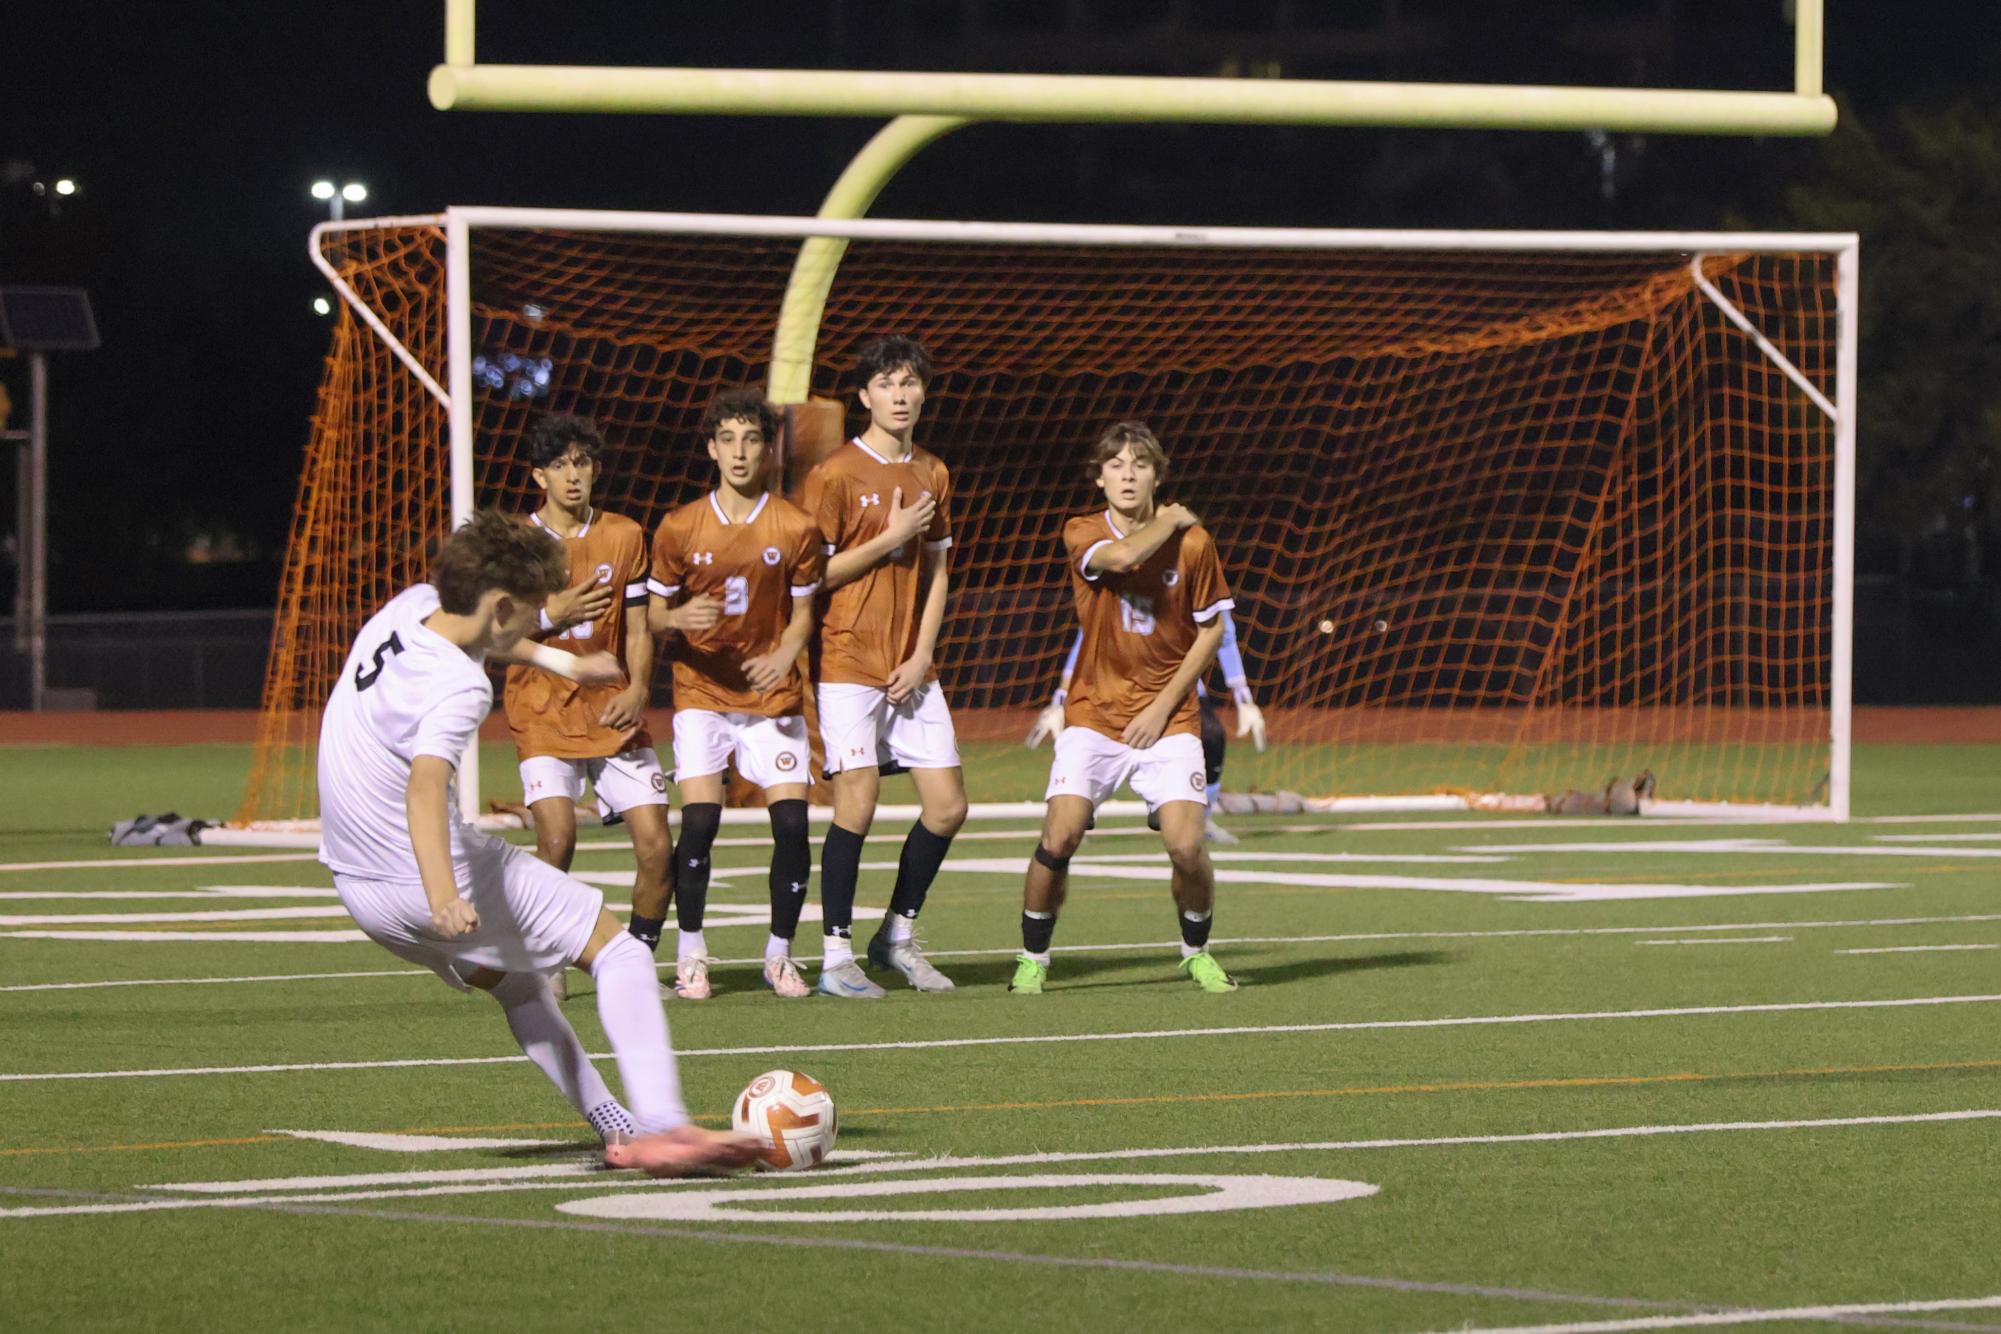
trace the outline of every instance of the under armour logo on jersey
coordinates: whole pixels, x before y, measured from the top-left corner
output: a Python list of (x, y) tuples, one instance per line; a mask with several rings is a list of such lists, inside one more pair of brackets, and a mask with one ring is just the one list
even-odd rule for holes
[(790, 891), (795, 894), (804, 894), (808, 887), (807, 882), (802, 881), (798, 882), (791, 882), (789, 886)]
[(859, 505), (865, 509), (871, 506), (880, 506), (882, 502), (879, 493), (869, 493), (859, 496)]
[(712, 565), (714, 561), (714, 552), (696, 552), (691, 555), (690, 563), (696, 565)]

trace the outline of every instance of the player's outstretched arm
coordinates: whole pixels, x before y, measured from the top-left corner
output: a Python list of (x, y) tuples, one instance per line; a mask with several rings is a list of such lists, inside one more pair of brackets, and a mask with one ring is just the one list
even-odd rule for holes
[(1212, 662), (1223, 635), (1219, 617), (1200, 628), (1193, 643), (1166, 687), (1123, 729), (1122, 740), (1136, 749), (1148, 749), (1163, 735), (1176, 710)]
[(576, 655), (538, 643), (525, 640), (505, 650), (493, 650), (487, 654), (487, 660), (503, 664), (532, 666), (578, 683), (590, 685), (623, 681), (625, 673), (617, 658), (607, 652)]
[(902, 487), (893, 490), (890, 506), (883, 531), (870, 540), (829, 555), (823, 585), (830, 591), (852, 582), (885, 561), (898, 549), (917, 539), (931, 524), (937, 508), (937, 499), (928, 493), (920, 496), (908, 506), (904, 506)]
[(1044, 737), (1059, 737), (1065, 726), (1065, 713), (1069, 685), (1081, 652), (1083, 632), (1080, 628), (1074, 634), (1054, 692), (1050, 702), (1039, 714), (1024, 741), (1024, 745), (1031, 749), (1039, 746)]
[(949, 595), (949, 547), (941, 546), (927, 551), (927, 582), (924, 605), (921, 612), (916, 645), (910, 658), (893, 670), (886, 684), (885, 695), (892, 704), (901, 703), (921, 687), (931, 667)]
[(1188, 508), (1179, 504), (1168, 504), (1159, 507), (1148, 523), (1126, 537), (1093, 548), (1086, 559), (1085, 572), (1089, 575), (1125, 573), (1137, 568), (1159, 550), (1175, 533), (1194, 526), (1200, 520)]
[(1226, 609), (1218, 616), (1225, 629), (1217, 656), (1226, 684), (1231, 690), (1238, 724), (1236, 734), (1239, 738), (1250, 735), (1257, 751), (1262, 752), (1267, 749), (1266, 724), (1249, 684), (1231, 612)]
[(470, 905), (458, 893), (451, 852), (448, 807), (454, 764), (433, 755), (418, 755), (412, 762), (405, 793), (407, 825), (420, 876), (431, 911), (431, 928), (443, 938), (456, 938), (478, 928), (478, 917)]

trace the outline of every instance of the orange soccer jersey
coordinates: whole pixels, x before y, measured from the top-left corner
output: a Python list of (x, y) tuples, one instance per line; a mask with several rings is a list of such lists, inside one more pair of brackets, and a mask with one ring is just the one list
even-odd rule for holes
[[(1199, 524), (1175, 534), (1138, 568), (1123, 574), (1086, 574), (1085, 562), (1095, 549), (1125, 537), (1110, 510), (1069, 519), (1063, 533), (1077, 613), (1083, 629), (1083, 640), (1065, 712), (1066, 725), (1087, 727), (1113, 739), (1168, 686), (1203, 626), (1233, 605), (1213, 539)], [(1192, 687), (1179, 704), (1164, 734), (1199, 733), (1198, 705)]]
[[(857, 438), (824, 459), (807, 477), (802, 498), (804, 508), (818, 525), (829, 556), (880, 536), (897, 488), (908, 506), (926, 493), (938, 498), (937, 510), (921, 541), (895, 550), (889, 559), (830, 594), (822, 617), (820, 681), (884, 686), (893, 670), (914, 653), (919, 632), (923, 554), (951, 546), (948, 469), (935, 455), (914, 447), (908, 460), (892, 463)], [(936, 679), (935, 667), (926, 679)]]
[(823, 564), (821, 535), (804, 510), (768, 492), (744, 521), (730, 523), (714, 493), (672, 512), (655, 534), (650, 592), (669, 598), (710, 594), (723, 601), (723, 617), (710, 629), (684, 632), (671, 646), (676, 707), (777, 717), (798, 714), (803, 710), (803, 692), (797, 670), (769, 693), (757, 694), (744, 673), (743, 662), (774, 650), (790, 620), (794, 598), (811, 596), (819, 586)]
[[(596, 721), (607, 703), (625, 687), (619, 684), (581, 685), (529, 666), (512, 666), (507, 673), (503, 706), (521, 759), (545, 756), (573, 759), (603, 758), (630, 748), (652, 744), (644, 728), (630, 738)], [(624, 659), (626, 611), (645, 602), (648, 562), (644, 532), (633, 520), (593, 509), (577, 536), (561, 539), (569, 555), (571, 587), (587, 579), (613, 587), (621, 593), (607, 613), (546, 638), (546, 645), (582, 656), (603, 650)], [(527, 521), (541, 527), (540, 516), (531, 514)]]

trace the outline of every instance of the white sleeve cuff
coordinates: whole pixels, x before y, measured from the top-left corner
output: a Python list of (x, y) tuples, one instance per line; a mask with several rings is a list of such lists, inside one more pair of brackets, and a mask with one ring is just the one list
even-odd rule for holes
[(1087, 548), (1079, 560), (1079, 571), (1088, 582), (1095, 582), (1100, 577), (1090, 569), (1089, 563), (1092, 555), (1101, 548), (1111, 545), (1115, 539), (1101, 539)]
[(649, 593), (665, 597), (671, 597), (680, 591), (680, 585), (669, 585), (649, 577), (645, 586)]
[(925, 541), (924, 548), (931, 551), (938, 551), (950, 548), (953, 544), (953, 539), (949, 536), (935, 541)]
[(804, 585), (791, 585), (790, 590), (791, 596), (795, 598), (810, 597), (820, 588), (820, 581)]
[(556, 628), (545, 607), (538, 612), (538, 622), (541, 632), (552, 632)]
[(831, 543), (827, 543), (823, 545), (823, 554), (830, 555), (838, 554), (839, 548), (835, 545)]
[(1199, 624), (1209, 622), (1222, 612), (1233, 609), (1234, 605), (1233, 599), (1225, 598), (1193, 613), (1193, 619)]
[(643, 597), (647, 595), (651, 581), (649, 579), (630, 582), (625, 587), (625, 597), (629, 599)]

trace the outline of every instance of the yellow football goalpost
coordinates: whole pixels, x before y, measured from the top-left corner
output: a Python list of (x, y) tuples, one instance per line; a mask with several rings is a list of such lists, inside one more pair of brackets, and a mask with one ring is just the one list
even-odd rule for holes
[[(1828, 134), (1836, 124), (1836, 106), (1823, 90), (1824, 0), (1794, 0), (1795, 64), (1793, 92), (1211, 78), (689, 68), (485, 65), (476, 61), (476, 0), (445, 0), (445, 61), (429, 75), (429, 98), (439, 110), (893, 117), (839, 176), (816, 216), (829, 220), (861, 218), (888, 181), (920, 150), (955, 129), (980, 121), (1008, 122), (1277, 124), (1802, 136)], [(775, 331), (768, 391), (774, 404), (805, 403), (819, 322), (847, 242), (834, 237), (808, 237), (801, 246)]]
[[(446, 0), (446, 59), (430, 76), (431, 99), (441, 109), (785, 115), (884, 115), (891, 119), (842, 171), (814, 219), (712, 218), (559, 210), (453, 209), (435, 219), (376, 219), (315, 229), (314, 256), (347, 303), (444, 407), (448, 424), (451, 522), (469, 512), (475, 491), (472, 400), (471, 227), (536, 225), (557, 229), (762, 234), (798, 242), (771, 346), (769, 396), (783, 406), (807, 402), (819, 330), (832, 286), (850, 241), (894, 239), (1050, 242), (1067, 238), (1081, 244), (1470, 249), (1672, 250), (1693, 253), (1692, 278), (1702, 288), (1704, 254), (1799, 249), (1832, 253), (1838, 265), (1836, 391), (1830, 401), (1715, 290), (1704, 294), (1755, 342), (1835, 430), (1830, 748), (1825, 804), (1793, 818), (1843, 818), (1847, 804), (1854, 437), (1855, 238), (1690, 234), (1304, 233), (1297, 229), (1193, 229), (861, 222), (885, 184), (918, 152), (944, 135), (979, 122), (1241, 123), (1738, 134), (1815, 135), (1832, 130), (1836, 109), (1821, 87), (1823, 0), (1794, 0), (1796, 62), (1793, 92), (1769, 92), (1265, 80), (783, 70), (641, 69), (480, 65), (474, 59), (475, 0)], [(318, 252), (328, 228), (383, 228), (400, 222), (443, 225), (448, 387), (438, 383)], [(468, 756), (460, 794), (471, 815), (477, 806), (476, 756)]]

